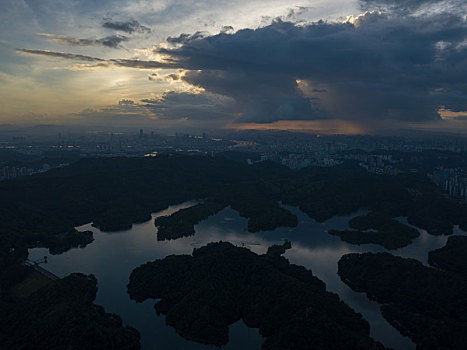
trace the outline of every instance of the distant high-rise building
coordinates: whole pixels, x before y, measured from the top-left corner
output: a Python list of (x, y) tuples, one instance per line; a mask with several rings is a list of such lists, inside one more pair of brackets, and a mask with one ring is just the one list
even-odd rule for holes
[(10, 179), (10, 173), (9, 168), (10, 167), (6, 166), (3, 169), (3, 175), (4, 179), (8, 179), (6, 180)]
[(11, 167), (10, 169), (9, 178), (11, 178), (12, 179), (17, 177), (17, 172), (15, 167)]

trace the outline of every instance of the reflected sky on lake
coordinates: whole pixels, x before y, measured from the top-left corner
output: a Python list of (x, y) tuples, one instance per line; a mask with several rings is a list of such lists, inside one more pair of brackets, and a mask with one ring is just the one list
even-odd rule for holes
[[(194, 236), (168, 241), (157, 241), (157, 231), (154, 225), (154, 218), (163, 215), (167, 215), (193, 204), (189, 202), (179, 205), (175, 205), (152, 215), (152, 220), (141, 224), (136, 224), (129, 230), (107, 233), (93, 227), (89, 224), (79, 227), (80, 230), (93, 230), (95, 241), (86, 247), (74, 249), (60, 255), (49, 255), (47, 248), (30, 249), (30, 259), (34, 260), (47, 255), (49, 260), (46, 268), (59, 276), (64, 276), (74, 272), (93, 274), (98, 278), (98, 291), (96, 303), (104, 306), (107, 311), (121, 315), (125, 324), (133, 326), (141, 333), (142, 349), (165, 349), (169, 348), (198, 349), (214, 348), (185, 340), (176, 333), (174, 329), (165, 325), (165, 316), (158, 316), (154, 310), (154, 300), (137, 303), (129, 299), (126, 288), (131, 270), (144, 263), (173, 254), (191, 254), (194, 248), (200, 247), (210, 242), (228, 241), (238, 246), (244, 246), (259, 254), (265, 253), (268, 246), (279, 243), (288, 238), (292, 243), (292, 249), (288, 250), (285, 255), (291, 262), (311, 269), (315, 275), (326, 283), (328, 291), (336, 293), (355, 310), (361, 313), (371, 324), (370, 336), (395, 349), (415, 349), (414, 345), (408, 338), (401, 335), (381, 316), (379, 304), (368, 299), (365, 294), (354, 292), (340, 280), (337, 274), (337, 263), (343, 254), (354, 253), (387, 251), (382, 247), (370, 244), (358, 246), (342, 242), (339, 237), (327, 234), (328, 229), (346, 229), (349, 218), (366, 213), (362, 211), (345, 217), (335, 217), (323, 223), (318, 223), (294, 207), (286, 207), (298, 215), (299, 225), (295, 228), (280, 228), (273, 231), (261, 232), (253, 234), (246, 231), (247, 219), (240, 217), (237, 212), (230, 208), (225, 209), (196, 226), (196, 232)], [(420, 229), (421, 235), (409, 246), (390, 252), (396, 255), (415, 258), (427, 264), (428, 251), (442, 247), (447, 241), (447, 236), (433, 236)], [(262, 339), (257, 329), (249, 329), (240, 321), (230, 327), (230, 342), (222, 349), (261, 349)], [(455, 234), (465, 233), (455, 227)]]

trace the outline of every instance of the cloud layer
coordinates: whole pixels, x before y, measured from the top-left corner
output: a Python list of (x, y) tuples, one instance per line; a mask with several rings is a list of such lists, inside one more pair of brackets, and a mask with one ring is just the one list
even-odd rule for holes
[(417, 10), (435, 5), (445, 5), (451, 1), (447, 0), (360, 0), (361, 5), (362, 9), (366, 10), (373, 9), (377, 8), (386, 10), (395, 11), (412, 12)]
[(129, 40), (129, 38), (125, 36), (121, 35), (113, 35), (107, 36), (103, 38), (97, 39), (83, 39), (66, 36), (61, 35), (57, 35), (46, 33), (39, 33), (39, 35), (46, 37), (52, 40), (61, 44), (75, 46), (85, 46), (100, 45), (112, 48), (119, 48), (121, 43)]
[[(42, 29), (35, 32), (64, 33), (68, 35), (45, 34), (51, 41), (31, 45), (27, 42), (16, 52), (70, 61), (71, 65), (51, 66), (50, 60), (34, 61), (42, 67), (49, 66), (50, 77), (62, 74), (63, 81), (67, 81), (66, 75), (75, 79), (82, 73), (82, 85), (93, 75), (107, 85), (101, 90), (119, 93), (115, 101), (129, 97), (135, 104), (125, 106), (136, 114), (157, 116), (157, 120), (236, 125), (262, 124), (289, 125), (291, 121), (301, 121), (296, 125), (311, 121), (316, 125), (326, 121), (342, 121), (364, 125), (391, 123), (422, 123), (440, 120), (440, 113), (460, 120), (467, 110), (467, 2), (460, 0), (355, 0), (353, 6), (362, 15), (310, 21), (315, 13), (338, 13), (333, 7), (344, 7), (343, 1), (321, 2), (326, 5), (320, 9), (314, 6), (321, 0), (297, 2), (292, 6), (281, 0), (270, 0), (262, 7), (257, 0), (251, 7), (246, 0), (234, 3), (221, 0), (215, 4), (204, 1), (194, 4), (189, 1), (167, 1), (155, 7), (154, 3), (118, 0), (118, 7), (106, 13), (105, 4), (100, 4), (90, 31), (86, 23), (75, 25), (81, 30)], [(54, 0), (39, 3), (27, 1), (29, 10), (49, 14)], [(73, 10), (83, 10), (87, 15), (92, 7), (91, 0), (74, 2)], [(131, 87), (141, 89), (143, 85), (155, 88), (144, 94), (131, 92)], [(44, 68), (29, 71), (47, 82)], [(251, 21), (246, 25), (238, 21), (247, 11)], [(64, 52), (57, 44), (68, 45), (69, 52)], [(132, 80), (139, 75), (144, 83)], [(113, 109), (106, 107), (105, 111), (109, 116)], [(31, 58), (17, 57), (30, 63)], [(122, 85), (129, 94), (124, 96)], [(228, 8), (230, 16), (223, 16)], [(44, 44), (40, 49), (29, 49)], [(107, 46), (117, 50), (104, 50)], [(72, 68), (72, 72), (60, 68)]]
[(143, 69), (172, 68), (178, 68), (177, 64), (169, 62), (151, 61), (132, 59), (106, 59), (78, 54), (77, 54), (44, 50), (28, 49), (16, 49), (17, 52), (32, 55), (51, 57), (77, 61), (91, 62), (95, 62), (97, 65), (86, 66), (87, 68), (98, 67), (121, 67)]
[(459, 15), (447, 13), (420, 16), (384, 14), (377, 12), (368, 12), (345, 23), (319, 22), (304, 26), (278, 20), (268, 26), (254, 30), (247, 29), (231, 34), (221, 34), (189, 41), (179, 48), (158, 50), (163, 54), (168, 55), (181, 67), (192, 70), (182, 78), (213, 93), (231, 97), (236, 101), (237, 113), (242, 116), (237, 121), (266, 122), (287, 119), (319, 119), (323, 118), (356, 119), (392, 119), (410, 121), (435, 120), (439, 118), (438, 111), (442, 106), (452, 110), (465, 110), (467, 106), (467, 44), (467, 20)]

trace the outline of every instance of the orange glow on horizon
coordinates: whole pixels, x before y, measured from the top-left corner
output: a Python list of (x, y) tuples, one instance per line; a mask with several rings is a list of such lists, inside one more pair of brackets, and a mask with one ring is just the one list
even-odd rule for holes
[(446, 109), (443, 105), (438, 111), (442, 119), (453, 119), (461, 117), (466, 117), (467, 115), (467, 111), (455, 112), (450, 109)]
[(361, 122), (335, 119), (336, 120), (282, 120), (270, 123), (231, 123), (225, 126), (225, 129), (246, 130), (279, 130), (300, 132), (309, 133), (332, 134), (339, 134), (354, 135), (369, 134), (373, 132), (372, 128), (364, 125)]

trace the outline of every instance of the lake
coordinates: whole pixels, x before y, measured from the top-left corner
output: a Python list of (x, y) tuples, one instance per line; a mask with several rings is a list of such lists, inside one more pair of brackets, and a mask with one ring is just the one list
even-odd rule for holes
[[(337, 274), (337, 263), (342, 255), (350, 253), (375, 252), (388, 251), (380, 246), (369, 244), (358, 246), (342, 242), (339, 237), (327, 234), (327, 230), (348, 228), (348, 219), (366, 212), (361, 211), (352, 215), (332, 218), (322, 223), (318, 223), (296, 208), (286, 207), (298, 216), (299, 223), (296, 228), (280, 228), (273, 231), (254, 233), (247, 232), (247, 219), (241, 217), (232, 208), (227, 208), (197, 225), (195, 235), (171, 241), (157, 241), (157, 230), (154, 224), (154, 218), (191, 206), (193, 202), (178, 204), (152, 215), (152, 220), (139, 224), (135, 224), (131, 229), (117, 232), (103, 232), (88, 224), (76, 228), (80, 230), (90, 230), (94, 232), (94, 242), (83, 248), (76, 248), (59, 255), (50, 255), (45, 247), (30, 249), (29, 259), (34, 260), (47, 256), (49, 261), (44, 267), (58, 276), (63, 277), (73, 272), (78, 272), (95, 275), (98, 280), (98, 292), (95, 302), (105, 307), (106, 311), (119, 314), (125, 324), (135, 327), (141, 334), (142, 349), (214, 349), (214, 346), (203, 345), (185, 340), (176, 333), (174, 329), (165, 325), (165, 315), (158, 316), (153, 308), (155, 301), (150, 299), (140, 304), (130, 300), (126, 290), (130, 273), (136, 267), (148, 261), (162, 258), (172, 254), (191, 254), (194, 247), (200, 247), (210, 242), (227, 241), (239, 246), (244, 246), (257, 253), (264, 254), (270, 245), (280, 243), (287, 239), (292, 243), (292, 248), (284, 255), (290, 262), (310, 268), (315, 275), (326, 283), (328, 291), (336, 293), (351, 307), (362, 314), (370, 322), (370, 335), (385, 345), (399, 350), (416, 349), (408, 337), (403, 336), (382, 317), (378, 303), (371, 301), (362, 293), (356, 293), (341, 281)], [(448, 236), (433, 236), (420, 229), (421, 234), (411, 245), (390, 252), (395, 255), (414, 258), (427, 265), (428, 252), (444, 246)], [(263, 340), (257, 329), (247, 328), (241, 320), (230, 327), (230, 342), (222, 349), (260, 349)], [(456, 227), (455, 234), (466, 234)]]

